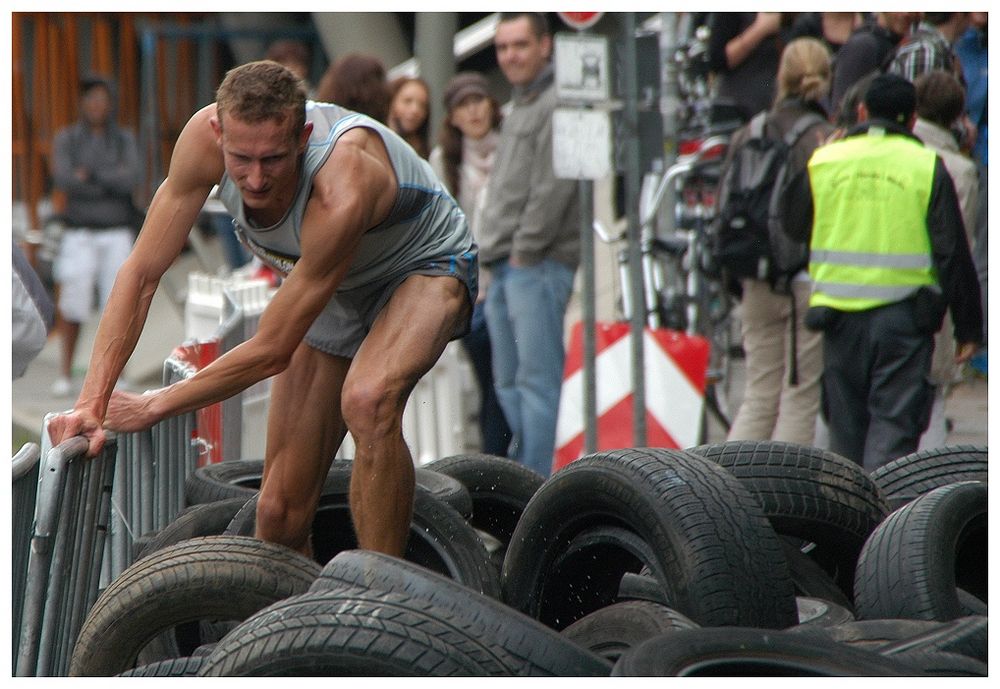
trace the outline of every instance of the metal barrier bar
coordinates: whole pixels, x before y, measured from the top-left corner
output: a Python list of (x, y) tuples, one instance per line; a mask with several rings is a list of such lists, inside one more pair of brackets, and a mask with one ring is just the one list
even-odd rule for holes
[(101, 558), (96, 555), (103, 552), (106, 539), (117, 448), (117, 437), (110, 433), (105, 448), (99, 456), (91, 460), (84, 460), (88, 444), (83, 437), (71, 438), (53, 449), (48, 438), (48, 424), (52, 415), (47, 415), (42, 430), (42, 447), (33, 524), (31, 530), (19, 643), (16, 656), (16, 675), (21, 676), (48, 676), (66, 673), (73, 644), (87, 611), (95, 599), (98, 591)]
[(40, 462), (40, 447), (35, 443), (26, 443), (12, 459), (12, 616), (12, 658), (15, 662), (11, 669), (16, 669), (17, 650), (20, 644), (20, 639), (23, 605), (25, 594), (32, 522), (34, 517)]

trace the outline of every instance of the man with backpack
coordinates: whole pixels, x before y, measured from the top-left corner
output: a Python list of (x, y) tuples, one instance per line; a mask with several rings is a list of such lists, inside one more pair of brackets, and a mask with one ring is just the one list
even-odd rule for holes
[(742, 404), (727, 437), (732, 440), (778, 440), (812, 445), (818, 409), (822, 354), (820, 334), (805, 330), (803, 320), (809, 297), (809, 282), (806, 274), (807, 244), (787, 241), (781, 209), (789, 181), (804, 170), (812, 151), (823, 143), (832, 129), (820, 104), (830, 88), (830, 61), (826, 47), (814, 38), (792, 40), (782, 53), (778, 73), (778, 95), (773, 110), (756, 115), (749, 124), (734, 135), (719, 188), (719, 212), (712, 228), (712, 255), (730, 285), (739, 281), (743, 346), (746, 354), (746, 386)]
[(915, 86), (893, 73), (876, 76), (859, 107), (859, 124), (841, 140), (817, 149), (790, 197), (806, 203), (786, 207), (787, 231), (811, 230), (809, 272), (814, 284), (806, 323), (824, 334), (823, 410), (830, 430), (830, 449), (870, 470), (916, 450), (920, 435), (927, 425), (933, 399), (928, 381), (934, 336), (948, 307), (953, 315), (958, 363), (968, 360), (982, 336), (982, 315), (978, 283), (963, 225), (954, 186), (940, 157), (910, 133), (915, 117)]

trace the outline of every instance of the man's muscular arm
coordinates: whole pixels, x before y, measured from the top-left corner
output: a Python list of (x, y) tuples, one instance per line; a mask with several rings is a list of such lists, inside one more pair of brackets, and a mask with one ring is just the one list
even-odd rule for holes
[(375, 225), (388, 213), (396, 190), (395, 177), (379, 137), (369, 130), (355, 129), (345, 134), (316, 177), (303, 221), (301, 236), (301, 256), (263, 313), (255, 335), (188, 379), (145, 395), (115, 394), (108, 412), (108, 428), (130, 431), (147, 427), (163, 418), (190, 411), (227, 398), (266, 378), (284, 371), (312, 323), (329, 301), (351, 265), (359, 240), (366, 230)]
[(120, 270), (99, 324), (88, 370), (78, 399), (72, 412), (54, 417), (49, 423), (49, 432), (53, 443), (57, 444), (76, 435), (84, 435), (89, 440), (88, 457), (98, 454), (106, 441), (102, 427), (112, 390), (142, 331), (152, 298), (161, 277), (183, 248), (188, 234), (212, 186), (223, 175), (222, 157), (212, 138), (208, 118), (214, 111), (214, 106), (209, 106), (193, 116), (182, 132), (175, 147), (167, 178), (158, 189), (150, 205), (143, 228), (129, 257)]

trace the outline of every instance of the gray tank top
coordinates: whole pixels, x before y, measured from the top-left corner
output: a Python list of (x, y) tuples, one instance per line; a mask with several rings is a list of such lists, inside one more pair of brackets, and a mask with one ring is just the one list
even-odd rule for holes
[(300, 256), (300, 236), (302, 221), (311, 193), (314, 177), (325, 162), (342, 134), (355, 127), (366, 127), (376, 132), (384, 142), (398, 182), (398, 193), (388, 217), (363, 235), (353, 263), (337, 291), (344, 291), (405, 272), (428, 260), (477, 252), (462, 211), (440, 182), (427, 162), (421, 158), (392, 130), (371, 118), (333, 104), (307, 101), (306, 118), (313, 126), (294, 199), (283, 219), (271, 227), (259, 227), (247, 218), (238, 186), (225, 174), (219, 184), (219, 198), (233, 218), (237, 235), (256, 256), (282, 273), (289, 273)]

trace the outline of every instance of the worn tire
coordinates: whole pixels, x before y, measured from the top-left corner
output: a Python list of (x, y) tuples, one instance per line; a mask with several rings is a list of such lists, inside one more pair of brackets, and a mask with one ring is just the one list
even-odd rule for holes
[(984, 616), (966, 616), (948, 622), (936, 623), (934, 628), (885, 645), (878, 650), (885, 654), (907, 653), (915, 651), (926, 651), (961, 654), (983, 662), (988, 662), (988, 618)]
[(770, 441), (731, 441), (692, 448), (688, 451), (713, 460), (731, 472), (761, 500), (764, 512), (778, 534), (797, 537), (816, 544), (810, 555), (830, 573), (849, 599), (852, 595), (851, 588), (858, 556), (867, 538), (889, 513), (882, 492), (863, 469), (855, 463), (829, 451), (788, 442)]
[(987, 522), (988, 490), (986, 484), (979, 482), (963, 482), (934, 489), (891, 514), (873, 533), (864, 546), (858, 562), (855, 581), (855, 613), (858, 619), (906, 618), (945, 621), (963, 616), (964, 612), (958, 593), (958, 587), (983, 601), (987, 600), (987, 564), (983, 556), (988, 552), (988, 526)]
[(964, 655), (952, 653), (927, 651), (913, 651), (888, 657), (899, 660), (918, 670), (922, 675), (940, 677), (988, 677), (988, 668), (987, 664)]
[(187, 505), (203, 504), (227, 499), (238, 498), (248, 499), (258, 491), (263, 473), (263, 459), (243, 459), (242, 460), (213, 463), (198, 468), (185, 479), (185, 500)]
[(624, 652), (645, 640), (666, 632), (695, 628), (699, 626), (682, 614), (662, 604), (644, 600), (632, 600), (619, 602), (592, 612), (562, 630), (561, 634), (578, 645), (614, 663)]
[(122, 677), (191, 677), (197, 675), (205, 660), (204, 656), (188, 656), (190, 657), (175, 658), (138, 666), (116, 675)]
[(955, 653), (986, 662), (988, 658), (988, 638), (987, 617), (973, 616), (945, 622), (923, 620), (895, 619), (854, 621), (828, 627), (806, 626), (791, 627), (788, 631), (806, 635), (818, 640), (861, 647), (888, 655), (917, 651)]
[(482, 454), (468, 454), (451, 456), (431, 461), (424, 468), (453, 478), (465, 486), (471, 496), (472, 510), (469, 522), (476, 529), (489, 535), (499, 543), (493, 555), (499, 573), (508, 544), (527, 503), (545, 480), (543, 476), (519, 463), (505, 458)]
[[(258, 493), (263, 474), (264, 460), (240, 460), (206, 465), (197, 469), (185, 480), (185, 496), (188, 505), (198, 504), (239, 497), (249, 498)], [(461, 483), (446, 476), (416, 466), (415, 471), (416, 483), (466, 516), (470, 516), (472, 509), (471, 497)], [(331, 466), (331, 474), (350, 470), (352, 460), (335, 460)]]
[(74, 647), (69, 672), (70, 676), (111, 676), (132, 668), (140, 651), (155, 637), (181, 624), (203, 620), (240, 620), (278, 600), (305, 591), (319, 573), (319, 566), (307, 558), (284, 547), (250, 538), (219, 536), (210, 536), (186, 541), (153, 554), (129, 567), (101, 594), (86, 619)]
[(340, 553), (326, 565), (309, 590), (313, 592), (357, 588), (368, 589), (402, 595), (422, 602), (428, 610), (440, 609), (452, 623), (470, 630), (495, 646), (493, 652), (503, 660), (506, 671), (515, 675), (542, 675), (564, 676), (578, 674), (607, 675), (612, 664), (599, 661), (598, 657), (581, 649), (549, 628), (499, 602), (450, 579), (405, 560), (369, 551), (354, 550)]
[(798, 596), (796, 599), (799, 618), (797, 626), (805, 625), (820, 626), (833, 626), (854, 621), (854, 615), (844, 607), (823, 599)]
[[(413, 517), (405, 553), (405, 559), (447, 576), (489, 596), (499, 598), (500, 592), (499, 577), (480, 538), (462, 515), (418, 485), (415, 492)], [(331, 471), (326, 478), (312, 529), (314, 559), (323, 565), (342, 551), (356, 549), (358, 545), (349, 508), (350, 461), (344, 460), (339, 471)], [(256, 517), (256, 495), (236, 514), (225, 533), (236, 535), (253, 535)]]
[(542, 486), (528, 504), (513, 535), (503, 569), (502, 582), (504, 601), (557, 630), (616, 600), (623, 575), (647, 566), (665, 591), (670, 606), (703, 626), (738, 625), (783, 628), (797, 621), (793, 588), (778, 538), (762, 514), (756, 498), (730, 474), (711, 461), (681, 451), (658, 449), (628, 449), (585, 456), (559, 471)]
[(379, 592), (358, 589), (342, 589), (333, 591), (312, 592), (283, 600), (250, 618), (222, 640), (203, 665), (200, 674), (207, 677), (327, 676), (486, 676), (494, 667), (480, 640), (455, 630), (437, 615), (403, 602), (384, 603)]
[(245, 504), (247, 498), (237, 497), (217, 501), (198, 504), (185, 508), (166, 526), (141, 542), (137, 541), (134, 553), (134, 562), (148, 555), (187, 539), (204, 536), (223, 534), (226, 528), (240, 508)]
[(846, 646), (831, 648), (830, 644), (794, 634), (769, 630), (727, 627), (675, 631), (655, 637), (636, 646), (621, 656), (612, 671), (612, 676), (698, 676), (702, 677), (785, 676), (896, 676), (917, 674), (914, 668), (902, 662), (873, 652)]
[(890, 509), (895, 510), (929, 491), (944, 485), (971, 480), (987, 483), (988, 451), (986, 446), (962, 445), (930, 449), (905, 455), (882, 466), (871, 473), (872, 480), (880, 486), (884, 493)]
[(806, 625), (798, 625), (785, 631), (805, 635), (811, 638), (828, 642), (859, 647), (868, 650), (878, 651), (890, 644), (938, 629), (941, 623), (931, 621), (902, 619), (885, 619), (881, 620), (858, 620), (830, 626)]
[(802, 540), (793, 537), (781, 536), (782, 545), (797, 596), (816, 598), (828, 601), (844, 608), (853, 613), (853, 602), (835, 580), (832, 575), (807, 553), (802, 551)]

